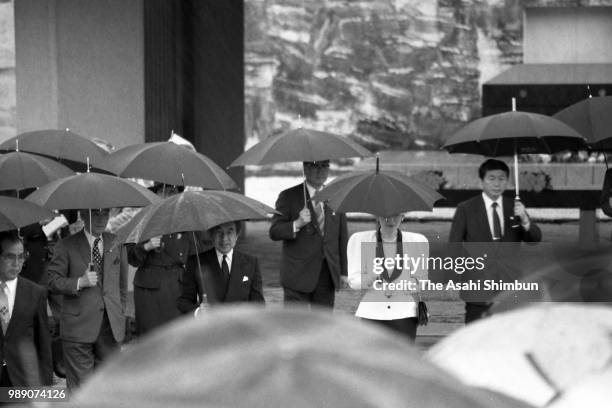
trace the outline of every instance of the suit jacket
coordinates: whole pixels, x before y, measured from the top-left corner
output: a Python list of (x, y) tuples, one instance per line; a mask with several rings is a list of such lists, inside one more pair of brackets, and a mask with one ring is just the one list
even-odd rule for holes
[(51, 341), (47, 318), (47, 296), (45, 288), (26, 279), (18, 277), (15, 296), (15, 301), (10, 321), (5, 334), (0, 329), (0, 361), (5, 361), (7, 370), (13, 386), (20, 387), (52, 385), (53, 370), (52, 366)]
[(125, 332), (125, 311), (127, 295), (127, 281), (128, 267), (126, 255), (121, 246), (114, 241), (114, 235), (109, 233), (103, 233), (103, 255), (102, 288), (99, 280), (97, 286), (82, 288), (77, 291), (77, 281), (87, 270), (90, 257), (90, 246), (84, 232), (81, 231), (60, 241), (56, 244), (52, 258), (48, 265), (49, 283), (49, 290), (54, 293), (64, 294), (60, 317), (60, 335), (63, 340), (86, 343), (93, 343), (97, 339), (102, 322), (104, 311), (106, 311), (115, 340), (120, 343), (124, 338)]
[(297, 233), (293, 233), (293, 221), (297, 219), (300, 211), (304, 208), (304, 184), (302, 183), (280, 193), (276, 203), (276, 210), (282, 214), (274, 216), (269, 232), (271, 239), (276, 241), (283, 240), (280, 272), (281, 286), (302, 292), (312, 292), (316, 286), (324, 259), (327, 262), (332, 279), (336, 288), (340, 288), (340, 275), (347, 276), (347, 258), (346, 251), (348, 239), (348, 234), (346, 218), (345, 214), (335, 213), (326, 203), (324, 207), (325, 217), (324, 234), (322, 234), (316, 221), (310, 197), (306, 188), (307, 205), (313, 215), (310, 223), (301, 228)]
[[(521, 225), (513, 229), (512, 226), (515, 222), (512, 218), (514, 214), (514, 199), (507, 197), (503, 197), (503, 209), (504, 229), (502, 238), (497, 243), (493, 241), (483, 197), (479, 195), (459, 204), (452, 222), (449, 241), (471, 243), (464, 246), (464, 253), (457, 253), (458, 249), (454, 248), (454, 256), (481, 256), (486, 252), (488, 256), (485, 269), (481, 271), (471, 271), (463, 273), (459, 278), (463, 281), (488, 279), (510, 281), (521, 278), (519, 251), (521, 241), (528, 242), (540, 242), (542, 237), (540, 229), (532, 219), (530, 223), (530, 228), (526, 232)], [(460, 295), (462, 299), (474, 303), (487, 302), (494, 297), (496, 293), (492, 291), (462, 291)]]
[[(217, 258), (215, 248), (199, 254), (202, 275), (201, 276), (197, 261), (198, 257), (194, 255), (189, 258), (186, 269), (181, 278), (181, 295), (177, 302), (178, 309), (185, 314), (196, 309), (200, 302), (199, 296), (205, 291), (209, 304), (241, 302), (265, 302), (262, 287), (262, 280), (257, 258), (234, 250), (228, 283), (224, 277)], [(202, 277), (205, 281), (202, 286)]]

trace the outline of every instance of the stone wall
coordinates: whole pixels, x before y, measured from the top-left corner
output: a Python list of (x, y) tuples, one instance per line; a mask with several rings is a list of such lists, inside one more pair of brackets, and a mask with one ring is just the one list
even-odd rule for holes
[(447, 136), (460, 126), (480, 115), (480, 85), (485, 80), (522, 60), (522, 9), (518, 0), (493, 1), (429, 0), (364, 0), (356, 2), (313, 0), (245, 0), (246, 120), (247, 138), (252, 143), (284, 128), (302, 125), (349, 135), (371, 149), (436, 149)]
[(16, 104), (15, 81), (15, 51), (14, 22), (13, 5), (12, 1), (0, 1), (0, 141), (4, 140), (15, 135), (16, 129)]

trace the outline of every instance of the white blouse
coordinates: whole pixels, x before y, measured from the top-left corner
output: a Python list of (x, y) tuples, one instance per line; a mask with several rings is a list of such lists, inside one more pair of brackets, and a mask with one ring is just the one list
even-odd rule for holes
[[(397, 288), (383, 287), (383, 283), (379, 279), (379, 274), (375, 274), (376, 240), (376, 231), (364, 231), (353, 234), (349, 239), (347, 248), (348, 268), (348, 279), (350, 288), (367, 290), (359, 305), (355, 315), (361, 318), (379, 320), (392, 320), (413, 317), (417, 317), (417, 303), (419, 298), (418, 289), (418, 280), (427, 279), (427, 259), (429, 255), (429, 244), (427, 238), (421, 234), (402, 231), (403, 254), (408, 256), (408, 265), (403, 262), (407, 257), (402, 257), (402, 270), (400, 276), (393, 281)], [(396, 242), (391, 243), (385, 242), (385, 256), (387, 256), (388, 244), (396, 245)], [(393, 267), (387, 271), (391, 277)]]

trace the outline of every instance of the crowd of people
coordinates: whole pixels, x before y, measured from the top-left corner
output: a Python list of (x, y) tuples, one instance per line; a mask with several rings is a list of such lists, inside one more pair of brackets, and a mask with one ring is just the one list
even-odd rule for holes
[[(265, 304), (261, 271), (257, 257), (234, 249), (241, 232), (241, 222), (229, 222), (198, 233), (195, 247), (192, 233), (177, 233), (155, 237), (137, 244), (122, 245), (108, 229), (110, 209), (80, 210), (78, 219), (83, 228), (77, 232), (65, 226), (50, 230), (39, 224), (34, 233), (25, 230), (4, 232), (0, 235), (0, 307), (3, 341), (0, 350), (2, 363), (1, 386), (24, 386), (51, 385), (53, 369), (60, 376), (65, 376), (69, 391), (78, 388), (97, 366), (118, 350), (126, 335), (126, 308), (128, 293), (128, 264), (138, 269), (133, 279), (136, 335), (142, 336), (184, 314), (201, 315), (206, 309), (223, 303), (246, 302)], [(377, 283), (427, 278), (427, 267), (412, 271), (393, 266), (378, 274), (362, 267), (373, 257), (392, 258), (403, 255), (409, 242), (419, 255), (429, 254), (428, 240), (424, 235), (401, 230), (404, 213), (387, 216), (375, 215), (377, 228), (356, 233), (349, 238), (346, 215), (334, 212), (326, 203), (312, 198), (323, 187), (329, 176), (329, 161), (303, 162), (305, 181), (280, 193), (269, 231), (271, 240), (283, 242), (279, 272), (286, 305), (333, 309), (337, 291), (347, 288), (366, 290), (356, 312), (357, 318), (385, 326), (414, 341), (419, 327), (421, 295), (418, 285), (408, 290), (382, 291), (374, 289)], [(478, 168), (483, 193), (457, 206), (448, 242), (535, 242), (541, 240), (541, 232), (521, 202), (502, 196), (508, 184), (509, 170), (505, 162), (489, 159)], [(488, 299), (466, 299), (465, 323), (469, 323), (488, 315), (492, 304)], [(157, 183), (150, 189), (163, 198), (183, 191), (175, 186)], [(66, 214), (70, 224), (76, 223), (75, 214)], [(53, 317), (48, 321), (47, 300)]]

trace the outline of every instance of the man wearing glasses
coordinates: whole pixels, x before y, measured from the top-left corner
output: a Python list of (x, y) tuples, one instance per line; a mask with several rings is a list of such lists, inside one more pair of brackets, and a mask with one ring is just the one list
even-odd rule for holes
[(114, 241), (114, 235), (104, 232), (109, 218), (109, 209), (79, 210), (84, 226), (83, 230), (60, 241), (56, 244), (52, 258), (48, 265), (49, 283), (49, 290), (63, 295), (60, 325), (60, 334), (63, 345), (66, 373), (66, 382), (69, 390), (78, 387), (87, 375), (113, 352), (117, 350), (125, 335), (125, 312), (127, 289), (127, 257), (121, 246)]
[(348, 237), (346, 218), (344, 214), (336, 214), (323, 202), (318, 202), (311, 199), (323, 186), (329, 175), (329, 160), (313, 162), (303, 162), (303, 169), (306, 181), (280, 193), (276, 203), (276, 209), (282, 215), (275, 215), (269, 233), (272, 240), (283, 241), (280, 273), (281, 283), (283, 287), (285, 303), (295, 302), (334, 308), (335, 291), (347, 286), (347, 263), (346, 252)]
[(0, 347), (1, 370), (0, 381), (0, 387), (23, 387), (47, 385), (52, 385), (52, 373), (51, 340), (47, 318), (47, 294), (45, 288), (26, 279), (18, 277), (26, 258), (23, 242), (15, 233), (3, 232), (0, 235), (0, 315), (2, 347)]

